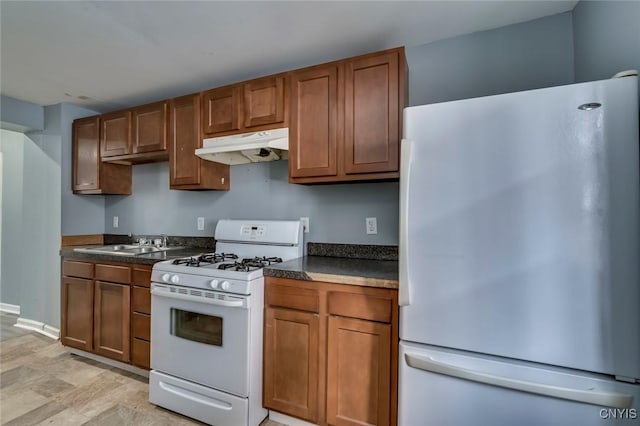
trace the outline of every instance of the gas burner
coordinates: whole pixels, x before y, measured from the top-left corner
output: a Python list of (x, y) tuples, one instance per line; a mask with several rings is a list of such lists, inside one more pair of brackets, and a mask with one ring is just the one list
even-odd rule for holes
[(200, 262), (199, 258), (195, 257), (189, 257), (187, 258), (180, 258), (173, 260), (172, 264), (177, 265), (200, 267)]
[(231, 253), (211, 253), (207, 254), (203, 254), (197, 258), (202, 262), (213, 263), (217, 263), (222, 262), (228, 259), (236, 259), (239, 257), (235, 254)]
[(175, 265), (180, 265), (192, 267), (197, 267), (211, 265), (217, 263), (222, 262), (229, 259), (236, 259), (239, 257), (232, 253), (208, 253), (202, 255), (185, 258), (176, 259), (171, 263)]
[(263, 266), (268, 266), (272, 264), (279, 263), (283, 262), (282, 258), (278, 257), (268, 257), (262, 256), (264, 257), (245, 258), (241, 261), (244, 263), (259, 263)]
[(232, 270), (244, 272), (249, 272), (255, 270), (260, 269), (266, 266), (276, 263), (281, 263), (282, 259), (278, 257), (256, 257), (254, 258), (244, 258), (240, 261), (236, 261), (232, 263), (225, 263), (218, 265), (218, 269), (223, 270)]

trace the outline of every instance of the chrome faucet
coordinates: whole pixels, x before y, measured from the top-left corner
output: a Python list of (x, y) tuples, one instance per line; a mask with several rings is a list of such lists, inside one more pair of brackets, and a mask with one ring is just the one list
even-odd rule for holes
[(162, 243), (161, 243), (163, 248), (166, 248), (167, 246), (167, 235), (165, 234), (161, 234)]

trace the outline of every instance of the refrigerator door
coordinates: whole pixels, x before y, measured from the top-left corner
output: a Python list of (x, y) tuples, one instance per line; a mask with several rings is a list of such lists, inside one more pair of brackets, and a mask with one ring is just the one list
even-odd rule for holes
[[(400, 338), (404, 340), (640, 379), (640, 301), (638, 236), (639, 194), (637, 78), (631, 77), (408, 108), (404, 112), (405, 139), (402, 146), (400, 242)], [(601, 103), (594, 109), (579, 109), (580, 104)]]
[(565, 426), (626, 425), (635, 424), (640, 418), (640, 385), (616, 382), (600, 375), (524, 362), (514, 362), (490, 356), (477, 356), (459, 351), (440, 349), (428, 346), (401, 342), (399, 354), (399, 426), (428, 425), (453, 425), (460, 426), (490, 425), (494, 426), (529, 425)]

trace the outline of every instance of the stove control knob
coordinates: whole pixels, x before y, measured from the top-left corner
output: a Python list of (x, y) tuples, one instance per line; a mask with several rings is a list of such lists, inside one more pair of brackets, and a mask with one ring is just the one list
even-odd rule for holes
[(220, 284), (220, 288), (223, 290), (228, 290), (230, 287), (230, 283), (228, 281), (224, 281)]
[(178, 284), (179, 282), (179, 276), (177, 275), (173, 275), (172, 277), (171, 275), (170, 281), (174, 284)]
[(219, 284), (219, 280), (215, 279), (210, 282), (210, 284), (211, 288), (215, 289), (218, 288)]
[(169, 282), (170, 276), (168, 273), (164, 273), (161, 277), (162, 281), (167, 282)]

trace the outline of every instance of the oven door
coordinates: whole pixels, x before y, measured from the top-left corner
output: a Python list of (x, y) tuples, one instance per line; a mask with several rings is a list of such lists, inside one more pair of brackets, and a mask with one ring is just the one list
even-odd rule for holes
[(249, 309), (249, 297), (161, 284), (152, 283), (151, 318), (151, 369), (242, 397), (248, 397)]

